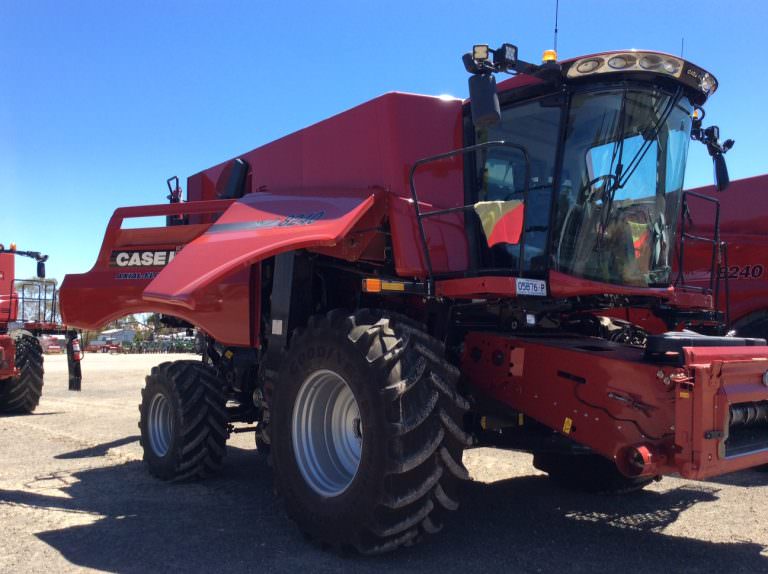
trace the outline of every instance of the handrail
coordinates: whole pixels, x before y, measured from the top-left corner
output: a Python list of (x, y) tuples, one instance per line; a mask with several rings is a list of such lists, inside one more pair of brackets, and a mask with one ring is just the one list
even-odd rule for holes
[(139, 206), (132, 206), (117, 208), (114, 212), (112, 217), (110, 223), (132, 218), (147, 217), (169, 215), (199, 214), (214, 213), (224, 211), (236, 201), (229, 199), (218, 199), (216, 200), (197, 201), (166, 204), (155, 204)]
[[(673, 285), (685, 289), (709, 293), (714, 295), (715, 310), (719, 310), (719, 302), (721, 271), (724, 264), (727, 270), (727, 243), (721, 240), (720, 231), (720, 201), (710, 196), (691, 191), (683, 191), (682, 200), (680, 243), (678, 254), (678, 274)], [(685, 284), (685, 247), (686, 239), (708, 243), (712, 244), (712, 252), (710, 272), (709, 289)], [(686, 216), (690, 218), (690, 212), (688, 208), (688, 200), (689, 196), (714, 204), (715, 212), (712, 238), (694, 234), (686, 231)], [(726, 297), (725, 308), (725, 314), (726, 326), (730, 321), (730, 303), (729, 299), (730, 293), (727, 271), (724, 278), (725, 283), (724, 288)]]
[(13, 295), (9, 298), (10, 304), (6, 315), (0, 318), (0, 323), (9, 323), (13, 314), (13, 306), (16, 305), (16, 322), (27, 323), (58, 323), (58, 291), (55, 284), (49, 281), (30, 279), (15, 279), (14, 284), (22, 287), (13, 291)]
[(434, 296), (434, 274), (425, 231), (422, 220), (425, 217), (436, 216), (466, 210), (474, 204), (422, 213), (419, 204), (419, 200), (415, 184), (415, 174), (418, 168), (426, 164), (448, 158), (473, 152), (492, 147), (506, 147), (520, 150), (525, 158), (525, 185), (523, 193), (524, 201), (527, 201), (530, 177), (530, 161), (527, 149), (523, 146), (501, 140), (498, 140), (464, 147), (447, 152), (423, 158), (416, 161), (411, 168), (409, 176), (409, 181), (412, 201), (414, 205), (425, 264), (427, 268), (427, 296)]

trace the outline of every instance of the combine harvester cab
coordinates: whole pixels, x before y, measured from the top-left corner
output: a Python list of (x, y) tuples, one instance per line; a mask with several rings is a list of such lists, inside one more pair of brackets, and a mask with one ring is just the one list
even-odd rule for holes
[[(535, 465), (563, 484), (586, 489), (622, 492), (638, 489), (666, 473), (701, 478), (768, 463), (768, 350), (763, 339), (707, 336), (678, 330), (697, 321), (722, 324), (713, 288), (674, 284), (675, 239), (683, 215), (682, 185), (690, 139), (703, 142), (714, 159), (720, 190), (728, 186), (724, 157), (733, 142), (720, 143), (717, 127), (703, 127), (700, 108), (718, 85), (713, 75), (678, 57), (647, 51), (609, 52), (561, 62), (549, 51), (540, 66), (521, 61), (514, 46), (506, 44), (496, 51), (480, 44), (463, 57), (470, 79), (470, 102), (393, 92), (189, 177), (185, 202), (177, 180), (169, 179), (170, 205), (119, 208), (111, 219), (95, 266), (89, 273), (67, 276), (61, 290), (62, 313), (69, 324), (92, 329), (127, 313), (158, 312), (168, 324), (199, 328), (207, 337), (202, 361), (167, 362), (152, 370), (142, 395), (140, 427), (148, 471), (162, 479), (202, 478), (221, 465), (228, 433), (254, 431), (259, 452), (269, 453), (288, 513), (308, 535), (334, 547), (377, 553), (406, 545), (437, 531), (458, 503), (464, 448), (477, 444), (532, 451)], [(656, 320), (650, 334), (606, 315), (641, 308)], [(137, 229), (122, 225), (129, 218), (165, 215), (166, 226)], [(723, 247), (715, 232), (711, 273)], [(517, 74), (497, 86), (496, 72)]]

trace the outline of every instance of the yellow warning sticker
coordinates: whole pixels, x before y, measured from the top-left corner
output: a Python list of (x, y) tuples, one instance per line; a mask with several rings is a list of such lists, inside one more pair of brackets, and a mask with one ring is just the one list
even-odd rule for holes
[(684, 399), (689, 399), (690, 397), (690, 393), (687, 391), (681, 391), (679, 394), (679, 398)]
[(389, 291), (405, 291), (405, 284), (396, 282), (386, 281), (381, 281), (381, 289)]
[(568, 417), (566, 417), (564, 421), (563, 428), (563, 433), (568, 435), (571, 431), (573, 423), (572, 419)]
[(518, 413), (518, 426), (523, 426), (524, 424), (524, 414), (522, 413)]

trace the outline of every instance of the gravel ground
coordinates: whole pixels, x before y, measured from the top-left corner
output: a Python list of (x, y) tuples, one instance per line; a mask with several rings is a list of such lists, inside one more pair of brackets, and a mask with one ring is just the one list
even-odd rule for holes
[(41, 405), (32, 416), (0, 418), (0, 572), (70, 572), (88, 570), (116, 572), (196, 571), (259, 572), (363, 572), (376, 571), (407, 572), (618, 572), (768, 572), (768, 515), (764, 510), (768, 484), (768, 474), (748, 470), (705, 483), (668, 478), (640, 493), (622, 497), (578, 495), (557, 488), (532, 467), (529, 455), (477, 448), (464, 455), (474, 481), (465, 487), (462, 508), (442, 533), (426, 543), (378, 558), (343, 558), (323, 551), (306, 542), (285, 516), (279, 502), (273, 498), (271, 474), (265, 460), (255, 454), (252, 434), (236, 435), (230, 442), (224, 472), (218, 477), (194, 484), (169, 485), (150, 478), (142, 466), (137, 424), (139, 391), (150, 366), (187, 355), (88, 355), (83, 363), (84, 380), (81, 394), (67, 391), (65, 358), (61, 356), (46, 356), (46, 384)]

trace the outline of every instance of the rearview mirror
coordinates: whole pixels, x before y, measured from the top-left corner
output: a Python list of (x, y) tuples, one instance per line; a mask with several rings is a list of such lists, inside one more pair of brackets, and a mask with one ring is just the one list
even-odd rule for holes
[(469, 88), (471, 112), (474, 125), (478, 128), (485, 128), (490, 127), (498, 123), (501, 119), (500, 105), (496, 88), (496, 81), (494, 76), (490, 73), (472, 74), (469, 79)]
[(714, 170), (716, 189), (721, 192), (727, 189), (730, 182), (726, 161), (724, 155), (721, 153), (715, 153), (713, 157)]
[(37, 276), (40, 278), (45, 278), (46, 272), (45, 267), (45, 263), (42, 261), (38, 261), (37, 264)]

